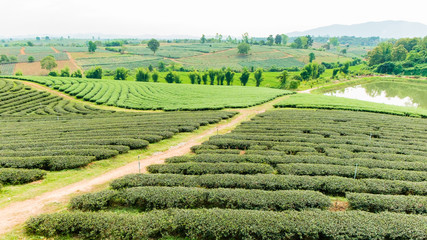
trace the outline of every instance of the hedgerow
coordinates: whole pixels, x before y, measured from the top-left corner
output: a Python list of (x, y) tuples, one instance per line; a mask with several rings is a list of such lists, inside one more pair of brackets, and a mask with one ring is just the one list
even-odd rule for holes
[(400, 170), (386, 169), (370, 168), (362, 167), (348, 166), (343, 166), (323, 164), (316, 164), (294, 163), (289, 164), (279, 164), (276, 168), (279, 174), (305, 175), (318, 176), (335, 176), (363, 178), (374, 178), (379, 179), (398, 180), (420, 182), (427, 180), (427, 172), (423, 171), (412, 171)]
[(274, 169), (270, 166), (266, 164), (246, 163), (198, 163), (188, 162), (186, 163), (160, 164), (151, 165), (147, 167), (147, 171), (151, 173), (169, 173), (189, 175), (215, 174), (222, 174), (229, 173), (240, 174), (244, 174), (273, 173)]
[(346, 193), (346, 197), (348, 200), (351, 208), (356, 210), (360, 210), (372, 212), (384, 212), (382, 211), (397, 212), (409, 213), (418, 214), (427, 214), (427, 196), (410, 196), (388, 195), (371, 194), (363, 193)]
[(248, 162), (253, 163), (265, 163), (274, 166), (278, 164), (297, 163), (302, 163), (325, 164), (349, 166), (354, 166), (357, 164), (361, 167), (395, 169), (400, 170), (404, 170), (427, 171), (427, 163), (421, 162), (386, 161), (360, 158), (352, 159), (342, 159), (324, 156), (312, 155), (286, 155), (282, 156), (272, 155), (261, 155), (250, 152), (246, 152), (244, 155), (212, 153), (210, 154), (200, 154), (189, 156), (180, 156), (169, 158), (164, 161), (167, 163), (200, 162), (219, 163), (219, 162), (242, 163)]
[(95, 193), (90, 193), (75, 197), (70, 202), (70, 208), (75, 210), (94, 211), (120, 206), (136, 208), (142, 211), (147, 211), (155, 209), (180, 208), (221, 208), (244, 209), (281, 211), (289, 209), (300, 210), (308, 208), (318, 208), (325, 209), (331, 206), (331, 200), (326, 196), (318, 192), (310, 191), (293, 190), (287, 191), (270, 191), (256, 190), (234, 189), (209, 189), (197, 188), (175, 187), (137, 187), (124, 189), (120, 191), (114, 190), (107, 190)]
[(228, 174), (208, 174), (196, 176), (191, 175), (171, 174), (131, 174), (113, 181), (110, 186), (114, 189), (118, 189), (147, 186), (163, 186), (174, 187), (178, 186), (189, 187), (222, 188), (241, 188), (246, 189), (277, 190), (312, 190), (334, 195), (343, 195), (347, 192), (360, 192), (384, 194), (400, 194), (427, 195), (427, 182), (413, 182), (392, 180), (370, 179), (356, 179), (333, 176), (302, 176), (286, 175), (264, 174), (250, 175)]
[(122, 214), (103, 212), (64, 212), (38, 216), (27, 221), (25, 227), (27, 233), (42, 235), (46, 237), (65, 236), (75, 236), (85, 239), (156, 239), (165, 236), (186, 237), (192, 239), (343, 239), (381, 239), (386, 240), (401, 239), (427, 239), (427, 218), (422, 216), (393, 213), (380, 213), (376, 214), (358, 211), (339, 212), (321, 211), (287, 211), (281, 212), (248, 210), (202, 209), (192, 210), (172, 209), (170, 210), (158, 210), (143, 214)]
[(44, 171), (40, 170), (31, 169), (31, 170), (24, 169), (4, 168), (0, 168), (0, 184), (7, 185), (12, 185), (23, 184), (43, 179), (43, 178), (46, 174)]

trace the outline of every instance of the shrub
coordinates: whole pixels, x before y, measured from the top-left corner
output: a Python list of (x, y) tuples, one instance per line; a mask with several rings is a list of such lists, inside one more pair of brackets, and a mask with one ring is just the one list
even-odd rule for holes
[(86, 78), (101, 79), (102, 79), (103, 71), (101, 67), (94, 67), (96, 68), (92, 68), (86, 71), (85, 74)]
[(186, 163), (162, 164), (157, 164), (148, 166), (147, 170), (151, 173), (169, 173), (189, 175), (215, 174), (233, 173), (238, 174), (249, 174), (268, 173), (272, 173), (274, 169), (270, 166), (266, 164), (246, 163), (200, 163), (188, 162)]
[(43, 179), (46, 173), (44, 172), (45, 171), (32, 169), (32, 170), (21, 169), (5, 168), (0, 168), (0, 184), (6, 185), (8, 184), (15, 185), (19, 184), (23, 184)]
[(361, 193), (346, 193), (346, 197), (348, 200), (351, 208), (356, 210), (360, 210), (372, 212), (381, 212), (385, 211), (394, 212), (400, 212), (418, 214), (427, 214), (427, 196), (410, 196), (388, 195), (371, 194)]
[(256, 190), (234, 189), (210, 189), (196, 188), (174, 187), (138, 187), (125, 189), (121, 191), (106, 190), (101, 192), (85, 194), (72, 199), (70, 203), (70, 208), (73, 209), (96, 211), (119, 206), (136, 208), (143, 211), (149, 211), (155, 209), (180, 208), (223, 208), (282, 211), (289, 209), (300, 210), (308, 208), (319, 208), (323, 209), (328, 208), (331, 204), (330, 198), (318, 192), (294, 190), (295, 191), (270, 191)]
[(116, 69), (114, 77), (115, 80), (126, 80), (128, 76), (129, 70), (125, 68), (121, 67), (120, 67)]
[(158, 210), (143, 214), (122, 214), (103, 212), (96, 213), (72, 212), (64, 212), (38, 216), (27, 221), (25, 227), (27, 233), (42, 235), (47, 237), (62, 236), (75, 236), (86, 239), (149, 239), (160, 238), (166, 235), (178, 237), (185, 237), (191, 239), (283, 239), (286, 235), (286, 239), (386, 239), (390, 240), (413, 239), (426, 239), (427, 219), (422, 216), (393, 213), (380, 213), (376, 214), (358, 211), (336, 212), (307, 210), (302, 212), (294, 211), (277, 212), (269, 211), (217, 209), (203, 209), (191, 210), (173, 209), (171, 210)]

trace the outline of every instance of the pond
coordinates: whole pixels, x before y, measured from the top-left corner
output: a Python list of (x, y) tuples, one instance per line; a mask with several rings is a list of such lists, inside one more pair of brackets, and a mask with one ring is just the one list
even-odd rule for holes
[(401, 106), (422, 108), (427, 110), (427, 84), (404, 83), (398, 82), (375, 82), (355, 86), (333, 91), (323, 95), (342, 97), (361, 100), (372, 102)]

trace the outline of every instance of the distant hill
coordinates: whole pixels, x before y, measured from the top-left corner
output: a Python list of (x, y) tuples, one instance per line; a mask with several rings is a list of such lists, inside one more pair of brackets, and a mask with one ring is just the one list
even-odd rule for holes
[(427, 36), (427, 25), (420, 23), (401, 21), (383, 21), (379, 22), (370, 22), (358, 24), (348, 25), (332, 25), (299, 32), (293, 32), (286, 34), (291, 37), (307, 35), (318, 36), (347, 36), (366, 37), (370, 37), (377, 36), (381, 38), (392, 38), (415, 37), (422, 37)]

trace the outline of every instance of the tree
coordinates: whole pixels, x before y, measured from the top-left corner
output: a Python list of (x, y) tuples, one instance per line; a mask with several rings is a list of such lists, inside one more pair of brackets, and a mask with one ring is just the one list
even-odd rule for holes
[(285, 34), (281, 34), (282, 40), (282, 44), (285, 45), (288, 43), (289, 37)]
[(346, 62), (340, 69), (340, 72), (346, 75), (349, 73), (350, 62)]
[(307, 41), (306, 46), (303, 48), (306, 48), (311, 47), (314, 41), (313, 38), (309, 35), (306, 36)]
[(158, 79), (159, 75), (157, 71), (155, 70), (154, 70), (151, 77), (152, 77), (153, 82), (158, 82)]
[(158, 68), (160, 72), (161, 72), (165, 71), (166, 67), (164, 62), (162, 61), (161, 60), (158, 64)]
[(274, 43), (274, 39), (272, 35), (268, 35), (270, 36), (267, 38), (267, 45), (272, 46)]
[(250, 50), (250, 45), (247, 43), (240, 43), (238, 46), (238, 53), (241, 54), (248, 54)]
[(209, 68), (208, 73), (210, 80), (210, 85), (214, 85), (214, 81), (216, 76), (216, 71), (212, 69), (210, 69)]
[(63, 69), (61, 69), (61, 71), (60, 76), (63, 77), (70, 77), (70, 70), (68, 66)]
[(190, 72), (188, 75), (191, 82), (191, 84), (195, 84), (197, 80), (197, 74), (194, 72)]
[(288, 71), (284, 70), (285, 71), (281, 72), (282, 73), (278, 76), (276, 77), (279, 79), (281, 88), (283, 88), (284, 87), (289, 76), (289, 75)]
[(305, 36), (300, 37), (296, 38), (292, 44), (291, 45), (292, 48), (303, 49), (304, 47), (304, 49), (308, 48), (308, 38)]
[(234, 75), (235, 73), (229, 68), (227, 68), (225, 72), (225, 79), (227, 83), (227, 85), (230, 85), (233, 81)]
[(245, 43), (249, 44), (249, 35), (246, 31), (243, 35), (242, 33), (242, 37), (243, 43)]
[(346, 54), (347, 53), (347, 49), (343, 48), (345, 49), (343, 49), (340, 51), (342, 54)]
[(207, 83), (209, 74), (206, 72), (202, 75), (202, 80), (204, 85), (208, 84)]
[(339, 42), (337, 37), (333, 37), (328, 39), (330, 40), (328, 42), (334, 46), (335, 46), (335, 47), (339, 45)]
[(9, 62), (9, 57), (8, 59), (7, 55), (4, 54), (0, 56), (0, 63), (5, 63)]
[(219, 72), (218, 70), (216, 75), (217, 81), (217, 85), (223, 85), (225, 77), (225, 74), (223, 70), (219, 70)]
[(36, 59), (32, 56), (29, 56), (28, 58), (28, 62), (34, 62), (35, 60)]
[(179, 78), (179, 74), (178, 76), (175, 72), (169, 71), (165, 77), (166, 82), (169, 83), (173, 83), (173, 82), (177, 83), (181, 83), (180, 79)]
[(120, 68), (117, 68), (114, 75), (114, 79), (117, 80), (126, 80), (128, 76), (129, 70), (123, 67), (118, 67)]
[(409, 52), (414, 49), (415, 46), (418, 45), (418, 44), (420, 40), (417, 38), (402, 38), (396, 41), (395, 46), (400, 46), (400, 45), (404, 47), (407, 51), (408, 52)]
[(202, 36), (200, 40), (200, 41), (203, 45), (206, 41), (206, 38), (204, 34), (202, 34)]
[(160, 47), (160, 43), (155, 39), (151, 39), (147, 44), (148, 48), (153, 51), (153, 55), (155, 55), (155, 53), (158, 49)]
[(148, 66), (148, 70), (151, 72), (152, 72), (154, 68), (153, 67), (151, 64)]
[(82, 78), (83, 76), (83, 75), (80, 69), (77, 70), (71, 74), (71, 77), (78, 78)]
[(392, 56), (391, 54), (393, 45), (391, 43), (387, 42), (382, 42), (376, 47), (372, 50), (368, 52), (368, 65), (372, 66), (375, 65), (386, 62), (391, 60)]
[(392, 50), (392, 54), (391, 52), (392, 57), (392, 61), (402, 61), (406, 59), (408, 51), (406, 50), (404, 46), (400, 45), (396, 45)]
[(241, 85), (246, 86), (246, 85), (248, 81), (250, 76), (250, 72), (246, 69), (248, 68), (244, 68), (242, 71), (241, 75), (239, 79), (240, 79)]
[(136, 71), (136, 76), (135, 76), (136, 81), (147, 82), (148, 82), (150, 78), (150, 74), (148, 70), (146, 70), (143, 68), (138, 68)]
[(261, 82), (263, 81), (263, 75), (262, 77), (263, 71), (263, 69), (262, 68), (258, 68), (254, 73), (254, 77), (256, 81), (256, 87), (259, 87)]
[(96, 68), (92, 68), (86, 71), (85, 74), (86, 78), (98, 79), (102, 79), (103, 73), (103, 71), (101, 67), (94, 67)]
[(282, 42), (282, 36), (278, 34), (275, 36), (275, 40), (274, 41), (276, 45), (280, 45)]
[(40, 64), (41, 62), (41, 68), (50, 71), (54, 68), (57, 67), (57, 64), (54, 57), (51, 55), (45, 57), (41, 60)]
[(312, 63), (315, 58), (315, 55), (312, 51), (309, 55), (309, 62)]
[(93, 41), (89, 41), (88, 44), (88, 51), (91, 52), (95, 52), (95, 51), (97, 47), (97, 46)]
[(36, 37), (36, 41), (40, 41), (42, 39), (40, 37)]
[(27, 44), (29, 46), (34, 46), (34, 44), (30, 41), (28, 41)]

